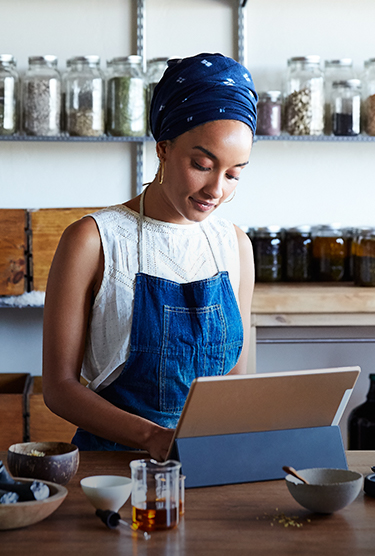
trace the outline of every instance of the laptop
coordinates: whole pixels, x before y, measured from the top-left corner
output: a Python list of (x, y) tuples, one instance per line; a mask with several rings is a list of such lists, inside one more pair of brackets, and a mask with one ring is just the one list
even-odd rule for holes
[[(327, 428), (338, 429), (334, 433), (328, 429), (327, 434), (335, 434), (341, 447), (342, 441), (338, 425), (360, 373), (360, 366), (241, 375), (228, 375), (217, 377), (199, 377), (193, 381), (170, 446), (167, 458), (180, 459), (185, 474), (183, 457), (190, 459), (189, 451), (200, 449), (202, 465), (205, 453), (219, 448), (213, 448), (238, 441), (244, 446), (255, 439), (266, 438), (265, 434), (275, 435), (271, 438), (280, 440), (285, 431), (304, 431), (316, 436), (316, 432)], [(238, 457), (237, 448), (241, 452), (246, 449), (238, 446), (234, 452)], [(345, 464), (341, 454), (336, 462)], [(326, 461), (336, 463), (335, 452), (332, 459)], [(293, 465), (292, 461), (284, 461), (283, 465)], [(329, 441), (334, 451), (335, 441)], [(252, 433), (262, 433), (260, 437)], [(333, 465), (318, 465), (329, 467)], [(344, 453), (343, 447), (340, 453)]]

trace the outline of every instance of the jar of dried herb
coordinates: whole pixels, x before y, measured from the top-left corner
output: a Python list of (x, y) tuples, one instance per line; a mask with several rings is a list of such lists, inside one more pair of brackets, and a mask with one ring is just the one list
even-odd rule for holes
[(286, 82), (285, 107), (285, 127), (287, 132), (291, 135), (319, 135), (323, 133), (324, 129), (324, 81), (323, 72), (320, 66), (320, 56), (307, 56), (305, 57), (295, 57), (288, 60), (288, 69)]
[[(162, 77), (167, 67), (167, 63), (169, 58), (165, 57), (157, 57), (159, 58), (154, 58), (147, 61), (147, 112), (149, 113), (152, 98), (155, 87)], [(150, 136), (151, 132), (150, 127), (148, 125), (148, 133)]]
[(68, 62), (70, 68), (65, 77), (64, 84), (66, 98), (65, 105), (66, 131), (73, 136), (100, 136), (104, 134), (105, 130), (105, 83), (104, 76), (100, 68), (100, 57), (95, 55), (81, 56), (71, 58)]
[(109, 63), (110, 70), (107, 85), (107, 130), (110, 135), (115, 136), (131, 136), (138, 137), (145, 136), (147, 131), (147, 110), (146, 87), (146, 80), (142, 65), (142, 56), (131, 55), (127, 57), (120, 57), (112, 59)]
[(367, 134), (371, 136), (375, 136), (375, 58), (370, 58), (372, 59), (367, 60), (366, 66), (364, 88), (363, 94), (365, 113), (365, 122), (366, 130)]
[(15, 133), (17, 129), (18, 119), (18, 99), (19, 77), (16, 67), (16, 61), (14, 57), (8, 54), (0, 55), (0, 135), (10, 135)]
[(272, 225), (274, 226), (260, 227), (254, 229), (252, 238), (254, 254), (255, 274), (255, 280), (258, 282), (280, 282), (283, 278), (284, 243), (283, 239), (284, 231), (280, 226)]
[(303, 225), (290, 228), (285, 231), (285, 277), (287, 281), (296, 282), (306, 282), (312, 280), (312, 228), (308, 225)]
[(23, 130), (27, 135), (40, 136), (52, 136), (59, 135), (60, 131), (61, 107), (61, 77), (57, 67), (58, 60), (56, 56), (52, 55), (46, 55), (44, 56), (32, 56), (28, 58), (29, 67), (23, 78), (22, 93), (22, 108)]

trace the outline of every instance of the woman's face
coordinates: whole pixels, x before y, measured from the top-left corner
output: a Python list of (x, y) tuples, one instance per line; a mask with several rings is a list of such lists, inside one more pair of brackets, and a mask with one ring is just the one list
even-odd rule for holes
[(160, 189), (158, 196), (163, 208), (167, 212), (162, 219), (174, 223), (185, 224), (199, 222), (203, 220), (232, 195), (238, 183), (242, 169), (248, 164), (252, 143), (252, 134), (249, 127), (240, 121), (228, 120), (218, 120), (201, 125), (183, 134), (172, 141), (163, 141), (157, 144), (158, 155), (164, 162), (164, 180), (162, 185), (157, 184)]

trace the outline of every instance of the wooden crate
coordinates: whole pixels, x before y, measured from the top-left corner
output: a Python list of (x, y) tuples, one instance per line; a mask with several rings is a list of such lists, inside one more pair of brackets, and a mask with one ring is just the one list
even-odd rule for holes
[(76, 431), (77, 427), (53, 413), (48, 409), (44, 402), (42, 391), (42, 376), (34, 376), (32, 379), (28, 397), (28, 417), (27, 436), (29, 441), (34, 442), (51, 441), (66, 442), (70, 443)]
[(27, 257), (25, 253), (27, 249), (26, 220), (27, 214), (26, 210), (20, 209), (0, 209), (0, 295), (21, 295), (27, 290), (25, 278), (27, 274)]
[(45, 291), (50, 267), (55, 252), (62, 233), (69, 225), (78, 220), (87, 214), (94, 212), (99, 208), (60, 208), (56, 209), (42, 209), (29, 212), (32, 238), (32, 289), (38, 291)]
[(26, 416), (25, 407), (31, 380), (30, 374), (26, 373), (0, 373), (0, 450), (7, 450), (11, 444), (25, 441)]

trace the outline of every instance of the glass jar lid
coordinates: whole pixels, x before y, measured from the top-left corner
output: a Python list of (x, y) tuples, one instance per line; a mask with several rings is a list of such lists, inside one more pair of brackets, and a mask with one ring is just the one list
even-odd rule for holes
[(293, 57), (288, 60), (288, 65), (290, 65), (294, 63), (298, 63), (298, 62), (307, 64), (318, 65), (320, 64), (321, 57), (318, 55), (310, 55), (306, 56), (301, 56)]
[(287, 235), (288, 233), (293, 234), (310, 234), (312, 231), (312, 226), (310, 225), (298, 225), (300, 226), (295, 226), (287, 229), (286, 231)]
[(86, 64), (92, 66), (99, 66), (100, 64), (100, 57), (97, 55), (89, 55), (85, 56), (78, 56), (70, 58), (67, 62), (71, 63), (69, 64), (74, 64), (79, 63)]
[(132, 64), (141, 65), (143, 60), (142, 56), (136, 55), (128, 55), (130, 56), (119, 57), (115, 57), (108, 61), (107, 62), (107, 66), (110, 66), (109, 67), (114, 64)]
[(13, 55), (9, 54), (1, 54), (0, 57), (0, 63), (16, 65), (16, 60)]
[(271, 100), (272, 102), (276, 102), (281, 99), (282, 94), (281, 91), (277, 90), (273, 90), (271, 91), (267, 91), (261, 92), (258, 94), (259, 98), (259, 100)]
[(28, 59), (29, 64), (45, 64), (51, 66), (57, 66), (58, 59), (57, 56), (53, 55), (45, 55), (41, 56), (30, 56)]
[(331, 235), (338, 236), (342, 236), (343, 234), (343, 229), (340, 223), (334, 223), (330, 224), (325, 224), (317, 225), (313, 227), (313, 234), (316, 235), (324, 236), (328, 237)]
[(339, 59), (327, 60), (325, 62), (325, 67), (352, 67), (353, 63), (352, 59), (350, 58), (343, 58)]
[(276, 236), (282, 233), (283, 232), (283, 228), (281, 226), (277, 225), (269, 225), (271, 226), (258, 227), (254, 228), (254, 232), (255, 236)]
[(153, 58), (147, 61), (147, 64), (159, 64), (164, 63), (166, 64), (170, 58), (168, 57), (155, 57), (157, 58)]

